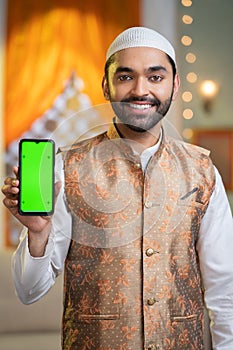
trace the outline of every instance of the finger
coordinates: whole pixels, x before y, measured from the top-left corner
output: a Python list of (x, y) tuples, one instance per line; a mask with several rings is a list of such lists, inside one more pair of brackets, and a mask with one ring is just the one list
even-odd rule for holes
[(8, 177), (5, 179), (4, 183), (7, 184), (11, 184), (11, 182), (13, 186), (18, 185), (18, 167), (16, 166), (13, 167), (13, 171), (14, 173), (16, 178)]
[(12, 187), (18, 187), (19, 185), (19, 180), (17, 179), (12, 179), (11, 183)]
[(14, 175), (15, 173), (16, 178), (18, 178), (18, 168), (19, 167), (15, 166), (13, 168)]
[(13, 178), (9, 177), (8, 177), (4, 180), (4, 184), (9, 185), (11, 185), (12, 181), (13, 180), (15, 180)]
[(3, 200), (3, 204), (4, 204), (6, 208), (10, 209), (15, 208), (17, 208), (18, 204), (18, 200), (6, 198), (4, 199)]
[(10, 185), (6, 185), (8, 184), (4, 185), (3, 186), (1, 189), (2, 193), (5, 195), (9, 194), (10, 193), (11, 193), (12, 186)]
[(19, 187), (19, 181), (16, 179), (9, 178), (5, 180), (4, 183), (3, 187), (1, 189), (4, 194), (11, 193), (15, 194), (19, 192), (18, 185)]
[(13, 197), (17, 195), (18, 195), (19, 191), (18, 187), (13, 187), (9, 185), (4, 185), (1, 189), (2, 193), (7, 197)]
[(4, 184), (7, 185), (14, 187), (18, 187), (19, 185), (19, 180), (16, 178), (8, 177), (4, 180)]
[(13, 187), (18, 187), (19, 183), (19, 180), (16, 178), (7, 177), (4, 181), (5, 186), (6, 185), (9, 185)]

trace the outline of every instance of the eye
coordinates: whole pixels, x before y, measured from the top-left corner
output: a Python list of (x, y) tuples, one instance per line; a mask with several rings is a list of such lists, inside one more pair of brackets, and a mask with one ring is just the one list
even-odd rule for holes
[(163, 79), (164, 78), (159, 75), (155, 75), (153, 76), (152, 76), (148, 79), (152, 82), (157, 82), (155, 83), (160, 82), (163, 80)]
[(128, 81), (132, 79), (133, 78), (128, 75), (122, 75), (117, 78), (119, 81)]

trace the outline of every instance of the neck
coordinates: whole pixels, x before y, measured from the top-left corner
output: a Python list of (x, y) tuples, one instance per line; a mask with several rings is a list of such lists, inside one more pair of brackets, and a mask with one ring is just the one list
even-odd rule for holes
[(138, 132), (131, 129), (126, 125), (121, 122), (117, 117), (116, 120), (116, 126), (121, 137), (133, 142), (134, 144), (138, 144), (138, 148), (142, 151), (147, 148), (154, 146), (158, 141), (160, 136), (161, 127), (161, 123), (156, 124), (153, 128), (147, 131), (143, 132)]

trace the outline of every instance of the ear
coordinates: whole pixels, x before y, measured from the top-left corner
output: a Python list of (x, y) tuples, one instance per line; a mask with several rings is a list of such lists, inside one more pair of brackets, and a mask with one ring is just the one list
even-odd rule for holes
[(178, 74), (176, 74), (174, 80), (174, 88), (172, 100), (174, 101), (176, 98), (177, 97), (180, 85), (180, 78)]
[(102, 89), (104, 96), (106, 100), (109, 100), (109, 89), (107, 81), (105, 75), (102, 80)]

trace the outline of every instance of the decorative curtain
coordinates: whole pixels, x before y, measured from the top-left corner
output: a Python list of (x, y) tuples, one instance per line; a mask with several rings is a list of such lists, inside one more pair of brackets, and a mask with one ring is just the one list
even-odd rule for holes
[(113, 38), (122, 30), (133, 25), (139, 25), (139, 0), (84, 0), (8, 0), (8, 14), (5, 81), (5, 111), (4, 115), (5, 127), (5, 140), (7, 145), (29, 128), (32, 122), (43, 114), (51, 105), (55, 98), (63, 89), (64, 83), (74, 70), (84, 82), (84, 92), (88, 94), (93, 104), (99, 104), (104, 102), (101, 86), (106, 50)]

